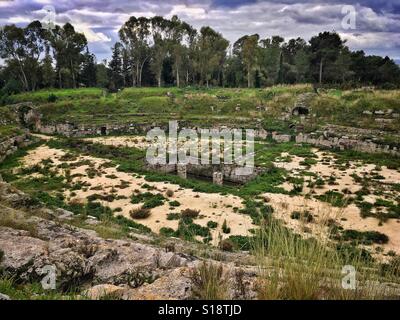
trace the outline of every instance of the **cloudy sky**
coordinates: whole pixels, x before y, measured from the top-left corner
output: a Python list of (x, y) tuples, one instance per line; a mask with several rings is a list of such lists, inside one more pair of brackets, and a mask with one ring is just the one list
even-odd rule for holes
[[(177, 15), (197, 28), (208, 24), (233, 42), (243, 35), (258, 33), (262, 37), (281, 35), (287, 39), (300, 36), (307, 40), (320, 31), (337, 31), (345, 38), (352, 49), (363, 49), (369, 54), (387, 55), (400, 62), (400, 0), (368, 0), (364, 1), (336, 0), (207, 0), (95, 0), (82, 1), (76, 0), (0, 0), (0, 25), (13, 23), (22, 26), (35, 19), (44, 20), (46, 13), (46, 6), (54, 6), (56, 13), (56, 23), (61, 24), (69, 21), (88, 38), (90, 48), (99, 59), (110, 58), (110, 48), (117, 39), (120, 26), (132, 15), (150, 17), (156, 15), (170, 16)], [(344, 15), (342, 11), (344, 5), (353, 5), (356, 10), (356, 29), (345, 29), (341, 26)]]

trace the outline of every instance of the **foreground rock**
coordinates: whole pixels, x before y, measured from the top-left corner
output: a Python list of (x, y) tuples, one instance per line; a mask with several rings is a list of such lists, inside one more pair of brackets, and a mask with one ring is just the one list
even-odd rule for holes
[(3, 301), (6, 300), (10, 300), (10, 297), (8, 295), (2, 294), (0, 292), (0, 301), (3, 300)]
[[(0, 225), (0, 248), (4, 255), (0, 263), (0, 268), (15, 279), (22, 283), (39, 282), (48, 274), (52, 267), (55, 271), (57, 288), (67, 291), (72, 288), (81, 288), (83, 294), (92, 299), (110, 298), (123, 299), (188, 299), (193, 298), (193, 272), (203, 262), (199, 258), (131, 240), (112, 240), (100, 238), (93, 230), (80, 229), (67, 224), (60, 223), (59, 212), (53, 214), (52, 210), (40, 208), (40, 204), (33, 203), (28, 196), (12, 188), (8, 184), (0, 183), (0, 220), (8, 215), (12, 214), (13, 223)], [(29, 212), (45, 212), (52, 220), (30, 215)], [(227, 274), (237, 269), (226, 262), (223, 267)], [(227, 298), (234, 296), (234, 283), (229, 290)], [(27, 212), (13, 208), (31, 208)]]

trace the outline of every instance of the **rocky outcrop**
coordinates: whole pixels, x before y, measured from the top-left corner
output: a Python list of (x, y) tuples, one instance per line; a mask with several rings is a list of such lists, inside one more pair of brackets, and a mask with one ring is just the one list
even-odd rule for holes
[(318, 147), (334, 149), (345, 150), (352, 150), (369, 153), (380, 153), (389, 154), (395, 156), (400, 156), (400, 152), (397, 147), (392, 147), (388, 145), (384, 145), (378, 144), (371, 140), (361, 141), (363, 140), (352, 139), (346, 136), (336, 137), (338, 136), (331, 136), (327, 134), (317, 134), (319, 133), (305, 134), (301, 133), (296, 136), (296, 143), (303, 143), (313, 145)]
[[(193, 297), (193, 272), (203, 261), (193, 256), (173, 250), (167, 250), (163, 247), (159, 247), (131, 240), (114, 240), (100, 238), (95, 231), (77, 228), (61, 222), (57, 211), (44, 208), (39, 204), (31, 202), (28, 196), (4, 183), (0, 183), (0, 220), (7, 214), (7, 210), (13, 211), (15, 229), (9, 225), (0, 225), (0, 247), (4, 255), (0, 263), (0, 268), (21, 283), (36, 281), (41, 281), (46, 274), (49, 267), (54, 269), (57, 288), (66, 290), (71, 287), (87, 288), (85, 294), (94, 299), (98, 299), (105, 295), (123, 299), (189, 299)], [(227, 274), (234, 272), (237, 268), (227, 263), (222, 263), (223, 267)], [(19, 215), (24, 216), (24, 224), (33, 227), (21, 230), (18, 223)], [(235, 291), (235, 282), (228, 293), (233, 295)], [(245, 275), (255, 280), (254, 272)], [(29, 209), (28, 213), (24, 211), (16, 211), (16, 208)]]
[(25, 133), (11, 137), (9, 137), (0, 142), (0, 162), (1, 162), (8, 156), (12, 154), (18, 150), (18, 148), (25, 147), (35, 142), (36, 141), (29, 136), (29, 132), (25, 129)]

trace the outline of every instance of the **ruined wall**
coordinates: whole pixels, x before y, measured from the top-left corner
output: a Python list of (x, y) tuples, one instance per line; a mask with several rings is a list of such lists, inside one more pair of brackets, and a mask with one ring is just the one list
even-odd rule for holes
[(142, 134), (147, 132), (153, 128), (153, 126), (148, 124), (122, 124), (120, 125), (116, 124), (94, 125), (78, 125), (71, 123), (58, 123), (54, 124), (40, 124), (36, 127), (36, 131), (40, 133), (47, 134), (56, 134), (68, 137), (81, 137), (97, 135), (134, 134)]
[[(213, 179), (215, 172), (221, 172), (222, 174), (223, 181), (242, 184), (246, 183), (252, 180), (262, 173), (267, 169), (261, 168), (255, 167), (252, 173), (247, 175), (239, 175), (237, 169), (241, 168), (240, 166), (232, 164), (233, 165), (223, 164), (216, 165), (194, 164), (186, 164), (186, 173), (194, 176), (208, 178)], [(183, 178), (183, 166), (179, 164), (153, 165), (146, 163), (146, 169), (148, 170), (160, 172), (165, 173), (176, 173)]]
[(0, 142), (0, 162), (1, 162), (8, 156), (12, 154), (22, 147), (25, 147), (35, 142), (35, 140), (30, 138), (28, 131), (26, 131), (26, 133), (19, 135), (11, 137), (9, 137), (1, 141)]
[(349, 150), (349, 149), (362, 152), (371, 153), (383, 153), (392, 155), (396, 156), (400, 156), (400, 153), (397, 147), (391, 147), (388, 145), (381, 145), (376, 143), (372, 141), (364, 141), (350, 138), (345, 136), (341, 137), (333, 137), (314, 134), (304, 134), (300, 133), (300, 134), (296, 136), (296, 142), (310, 144), (319, 147), (344, 150)]

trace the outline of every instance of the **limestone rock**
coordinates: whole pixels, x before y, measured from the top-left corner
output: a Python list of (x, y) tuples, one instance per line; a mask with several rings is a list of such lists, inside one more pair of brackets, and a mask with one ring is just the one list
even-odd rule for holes
[(63, 209), (56, 209), (55, 212), (58, 216), (58, 218), (68, 220), (72, 219), (72, 218), (74, 215), (74, 213)]
[(102, 298), (108, 298), (121, 299), (125, 291), (125, 289), (119, 286), (112, 285), (108, 284), (100, 284), (102, 285), (97, 285), (93, 287), (92, 287), (85, 292), (85, 296), (92, 300), (99, 300)]
[(6, 300), (11, 300), (9, 296), (4, 294), (0, 293), (0, 301), (3, 300), (3, 301)]

